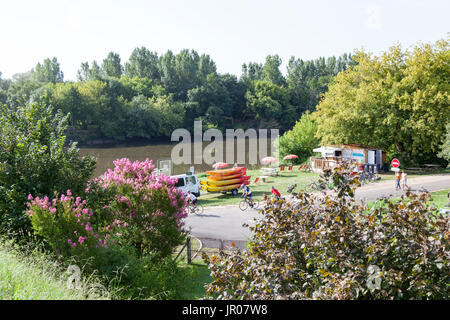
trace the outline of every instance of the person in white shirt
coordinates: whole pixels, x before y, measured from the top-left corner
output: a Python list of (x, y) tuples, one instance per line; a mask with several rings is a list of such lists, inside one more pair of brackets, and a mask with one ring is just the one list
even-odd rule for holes
[(188, 190), (188, 194), (190, 201), (194, 207), (196, 206), (197, 198), (196, 196), (189, 191)]
[(403, 170), (402, 169), (401, 180), (402, 186), (402, 190), (404, 190), (408, 188), (407, 183), (407, 173)]

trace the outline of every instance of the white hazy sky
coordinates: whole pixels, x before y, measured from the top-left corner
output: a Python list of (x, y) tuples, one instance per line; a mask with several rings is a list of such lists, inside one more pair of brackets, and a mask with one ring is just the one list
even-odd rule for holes
[(208, 53), (215, 62), (220, 73), (228, 72), (240, 76), (242, 63), (250, 62), (263, 62), (267, 54), (279, 54), (283, 61), (282, 71), (285, 72), (286, 63), (291, 56), (308, 59), (341, 54), (362, 48), (376, 54), (399, 42), (406, 48), (418, 42), (432, 42), (446, 37), (450, 29), (450, 0), (444, 0), (361, 0), (317, 1), (284, 0), (114, 0), (0, 0), (0, 18), (2, 29), (0, 40), (0, 71), (6, 79), (14, 74), (28, 71), (45, 58), (57, 57), (66, 80), (76, 80), (76, 73), (82, 62), (96, 60), (100, 63), (110, 51), (119, 53), (123, 63), (127, 61), (134, 47), (143, 46), (162, 55), (169, 49), (176, 53), (185, 48), (196, 50), (199, 54)]

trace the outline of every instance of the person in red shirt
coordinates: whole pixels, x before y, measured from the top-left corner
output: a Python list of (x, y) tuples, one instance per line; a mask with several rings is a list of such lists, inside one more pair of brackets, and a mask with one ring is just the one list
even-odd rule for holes
[(281, 195), (277, 189), (273, 186), (272, 187), (272, 191), (271, 191), (274, 196), (275, 194), (275, 196), (277, 199), (278, 200), (280, 199)]

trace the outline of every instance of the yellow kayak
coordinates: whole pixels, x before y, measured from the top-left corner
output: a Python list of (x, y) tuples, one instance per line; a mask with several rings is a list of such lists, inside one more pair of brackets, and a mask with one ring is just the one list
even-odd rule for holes
[[(229, 191), (234, 189), (238, 189), (240, 187), (241, 183), (236, 184), (223, 186), (202, 186), (203, 190), (205, 190), (209, 192), (214, 192)], [(244, 182), (244, 184), (249, 184), (248, 180)]]
[(219, 181), (208, 181), (207, 185), (210, 186), (221, 186), (241, 183), (249, 179), (250, 177), (247, 178), (241, 177), (242, 178), (230, 179)]

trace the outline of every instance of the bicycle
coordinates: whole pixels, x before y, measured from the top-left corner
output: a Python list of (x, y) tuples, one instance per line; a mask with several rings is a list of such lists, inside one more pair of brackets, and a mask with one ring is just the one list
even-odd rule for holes
[(325, 190), (329, 188), (329, 185), (325, 182), (312, 182), (306, 186), (305, 191), (310, 192), (317, 191), (321, 191)]
[(375, 174), (370, 172), (362, 172), (359, 178), (359, 180), (361, 184), (362, 185), (366, 184), (370, 182), (379, 180), (382, 179)]
[(287, 190), (287, 193), (294, 195), (292, 196), (296, 196), (299, 194), (295, 192), (292, 192), (296, 189), (297, 185), (298, 184), (293, 184), (295, 185), (290, 185), (288, 186), (286, 192)]
[(202, 205), (201, 204), (197, 204), (193, 205), (191, 202), (187, 207), (189, 211), (189, 213), (199, 215), (203, 213), (204, 209)]
[(239, 208), (243, 211), (245, 211), (249, 206), (254, 209), (257, 209), (259, 205), (259, 202), (251, 198), (245, 197), (244, 198), (239, 204)]

